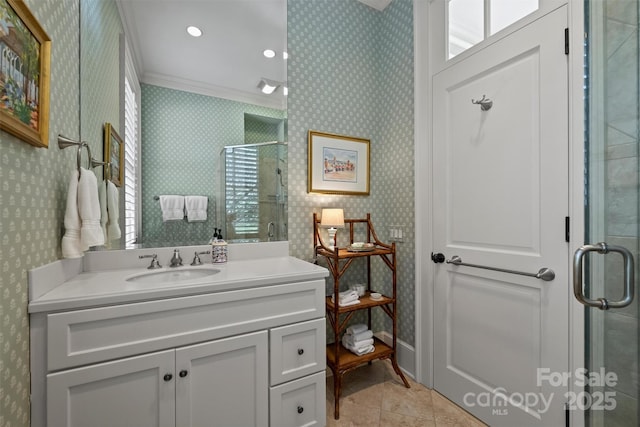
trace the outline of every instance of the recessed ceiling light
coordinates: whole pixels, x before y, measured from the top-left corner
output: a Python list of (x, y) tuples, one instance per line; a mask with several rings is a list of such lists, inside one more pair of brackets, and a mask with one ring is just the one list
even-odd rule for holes
[(263, 51), (263, 55), (267, 58), (274, 58), (276, 54), (274, 50), (268, 49), (267, 49)]
[(279, 83), (262, 77), (257, 86), (262, 92), (266, 94), (270, 94), (274, 92), (280, 85)]
[(200, 37), (202, 34), (202, 30), (199, 28), (195, 26), (190, 26), (186, 28), (188, 34), (194, 37)]

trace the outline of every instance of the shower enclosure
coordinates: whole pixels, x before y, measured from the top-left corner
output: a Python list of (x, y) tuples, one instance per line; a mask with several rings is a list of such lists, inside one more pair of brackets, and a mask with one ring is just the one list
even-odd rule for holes
[[(639, 187), (638, 70), (638, 0), (585, 0), (586, 34), (585, 92), (587, 193), (585, 242), (589, 243), (590, 254), (584, 256), (585, 294), (597, 305), (606, 300), (606, 306), (585, 308), (586, 331), (585, 340), (586, 367), (591, 372), (614, 373), (618, 378), (588, 388), (586, 398), (577, 403), (584, 406), (587, 426), (639, 426), (640, 422), (638, 401), (639, 393), (639, 333), (638, 274), (633, 275), (634, 262), (631, 257), (638, 259), (639, 245)], [(634, 289), (636, 294), (629, 305), (616, 304)], [(606, 242), (609, 252), (600, 249), (598, 242)]]
[(222, 219), (222, 235), (229, 242), (258, 242), (287, 240), (287, 144), (280, 142), (265, 142), (261, 143), (237, 145), (224, 147), (220, 154), (220, 193), (217, 217)]

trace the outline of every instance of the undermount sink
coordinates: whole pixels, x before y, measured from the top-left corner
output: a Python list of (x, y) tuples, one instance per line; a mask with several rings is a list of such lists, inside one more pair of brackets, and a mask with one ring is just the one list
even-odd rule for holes
[(213, 275), (220, 272), (220, 270), (215, 268), (201, 268), (177, 267), (170, 269), (164, 269), (157, 271), (149, 271), (133, 275), (125, 279), (128, 282), (164, 284), (176, 283), (198, 279)]

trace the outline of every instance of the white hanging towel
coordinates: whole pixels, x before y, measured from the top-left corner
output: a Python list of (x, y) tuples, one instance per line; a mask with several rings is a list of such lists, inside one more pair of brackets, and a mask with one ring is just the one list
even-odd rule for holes
[(185, 200), (184, 196), (178, 195), (159, 195), (160, 205), (162, 212), (163, 221), (182, 220), (184, 217), (184, 212)]
[(119, 225), (119, 193), (118, 189), (113, 182), (107, 179), (107, 189), (106, 193), (108, 216), (107, 230), (108, 240), (118, 240), (121, 236), (121, 231)]
[(65, 215), (64, 216), (64, 221), (65, 233), (62, 239), (61, 247), (62, 249), (62, 254), (64, 258), (78, 258), (83, 256), (84, 249), (82, 247), (80, 236), (81, 222), (78, 210), (77, 198), (78, 196), (78, 171), (74, 170), (71, 175), (68, 190)]
[(190, 222), (203, 221), (207, 221), (207, 211), (208, 197), (204, 196), (185, 196), (185, 203), (187, 220)]
[(77, 200), (79, 215), (82, 223), (80, 231), (80, 237), (83, 248), (104, 245), (104, 234), (100, 224), (101, 216), (101, 210), (99, 202), (97, 179), (95, 175), (92, 171), (81, 168), (80, 173), (80, 179), (78, 183)]
[(99, 202), (101, 210), (101, 218), (100, 223), (104, 238), (105, 244), (108, 248), (107, 225), (109, 219), (108, 216), (107, 204), (106, 187), (106, 182), (98, 186), (98, 190)]

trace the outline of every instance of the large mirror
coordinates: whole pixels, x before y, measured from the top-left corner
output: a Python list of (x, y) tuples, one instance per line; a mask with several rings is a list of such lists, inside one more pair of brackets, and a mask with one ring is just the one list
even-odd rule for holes
[[(81, 138), (90, 144), (93, 152), (103, 152), (104, 126), (108, 122), (125, 142), (124, 183), (118, 188), (120, 239), (107, 239), (112, 249), (207, 244), (216, 230), (229, 242), (287, 240), (286, 67), (286, 0), (80, 0), (80, 34)], [(200, 215), (166, 216), (175, 195), (184, 197)], [(203, 34), (195, 38), (187, 33), (188, 26), (198, 27)], [(138, 140), (130, 148), (126, 142)]]

